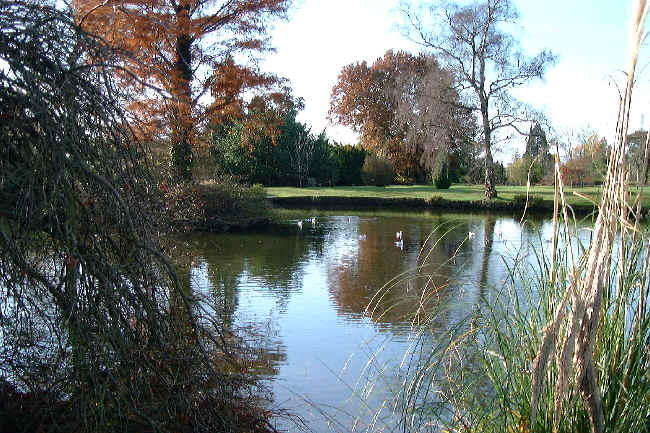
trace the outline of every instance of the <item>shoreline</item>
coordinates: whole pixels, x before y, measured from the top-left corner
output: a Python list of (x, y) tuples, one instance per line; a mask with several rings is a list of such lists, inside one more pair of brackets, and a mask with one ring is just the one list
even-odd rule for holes
[[(351, 207), (362, 208), (382, 208), (443, 211), (510, 212), (522, 213), (526, 206), (527, 194), (529, 194), (527, 211), (542, 216), (552, 216), (554, 204), (554, 188), (550, 186), (534, 186), (529, 189), (522, 186), (501, 186), (497, 188), (499, 194), (498, 198), (489, 201), (484, 199), (483, 187), (479, 185), (456, 184), (445, 190), (438, 190), (430, 185), (395, 185), (384, 187), (359, 186), (317, 187), (298, 188), (292, 187), (266, 187), (266, 201), (276, 207), (314, 207), (326, 209)], [(602, 186), (565, 188), (565, 198), (571, 214), (581, 217), (598, 214), (598, 203)], [(650, 189), (646, 189), (641, 196), (643, 206), (642, 219), (647, 220), (650, 215)], [(631, 204), (638, 191), (638, 187), (632, 187), (629, 192)]]
[[(552, 189), (542, 187), (531, 191), (527, 209), (525, 191), (511, 187), (501, 191), (502, 195), (494, 200), (482, 200), (480, 187), (461, 186), (432, 195), (427, 186), (380, 188), (357, 187), (304, 189), (298, 190), (294, 188), (272, 188), (272, 191), (251, 196), (255, 202), (252, 206), (246, 197), (233, 201), (224, 200), (221, 194), (208, 186), (203, 186), (200, 190), (200, 197), (204, 204), (204, 216), (195, 220), (180, 222), (191, 226), (193, 231), (223, 232), (256, 229), (274, 224), (273, 208), (308, 208), (324, 210), (345, 210), (349, 209), (368, 210), (400, 210), (446, 212), (494, 212), (514, 215), (520, 219), (525, 209), (527, 215), (544, 218), (553, 216), (553, 202)], [(594, 191), (580, 191), (582, 195), (569, 197), (568, 212), (577, 218), (588, 218), (597, 215), (599, 209), (585, 197)], [(645, 205), (642, 210), (642, 221), (650, 221), (650, 206)], [(449, 197), (441, 195), (451, 193)]]
[[(467, 201), (449, 200), (442, 198), (431, 199), (409, 198), (354, 197), (332, 196), (295, 196), (293, 197), (266, 197), (273, 207), (301, 207), (344, 208), (348, 207), (379, 208), (389, 207), (395, 209), (436, 210), (465, 211), (463, 210), (479, 211), (524, 212), (525, 203), (495, 200), (491, 201), (483, 200)], [(537, 201), (529, 204), (527, 211), (539, 215), (553, 215), (553, 202), (543, 201)], [(575, 215), (586, 216), (598, 211), (597, 207), (590, 205), (574, 205), (569, 205)], [(644, 219), (648, 218), (649, 209), (645, 208), (643, 212)]]

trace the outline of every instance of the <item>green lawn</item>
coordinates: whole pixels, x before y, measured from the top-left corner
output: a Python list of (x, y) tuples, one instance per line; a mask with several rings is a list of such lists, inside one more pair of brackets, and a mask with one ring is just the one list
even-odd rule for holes
[[(395, 185), (386, 187), (360, 186), (325, 187), (308, 187), (304, 188), (286, 187), (269, 187), (265, 189), (269, 197), (299, 197), (310, 196), (361, 197), (397, 198), (413, 198), (428, 199), (435, 195), (447, 200), (458, 201), (474, 201), (483, 199), (483, 185), (453, 185), (449, 190), (437, 190), (433, 185), (417, 185), (407, 186)], [(589, 201), (574, 194), (576, 192), (597, 201), (600, 193), (600, 187), (586, 187), (584, 188), (565, 188), (567, 202), (572, 205), (590, 205)], [(511, 201), (515, 195), (526, 193), (526, 186), (497, 186), (498, 201)], [(554, 188), (550, 186), (536, 186), (531, 188), (531, 194), (541, 197), (545, 200), (553, 201)], [(644, 208), (650, 204), (650, 188), (646, 187), (644, 191), (643, 198)], [(633, 187), (631, 191), (637, 191)]]

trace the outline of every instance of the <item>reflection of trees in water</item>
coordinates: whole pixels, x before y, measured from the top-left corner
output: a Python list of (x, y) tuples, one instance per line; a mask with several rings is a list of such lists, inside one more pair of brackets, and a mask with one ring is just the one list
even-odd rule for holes
[[(216, 313), (225, 325), (231, 324), (239, 302), (238, 286), (251, 283), (275, 298), (279, 311), (284, 311), (292, 294), (301, 291), (305, 263), (308, 258), (326, 260), (329, 293), (340, 314), (347, 316), (367, 315), (379, 324), (392, 325), (407, 322), (419, 311), (429, 311), (444, 304), (454, 296), (462, 296), (454, 279), (473, 263), (473, 252), (477, 243), (468, 240), (468, 232), (479, 229), (471, 219), (460, 219), (437, 216), (432, 220), (409, 218), (370, 218), (353, 221), (334, 221), (328, 224), (308, 225), (300, 232), (295, 226), (283, 226), (272, 232), (262, 232), (251, 235), (237, 234), (192, 236), (191, 241), (195, 248), (194, 253), (203, 258)], [(481, 295), (487, 286), (497, 218), (489, 215), (483, 218), (483, 241), (478, 278)], [(403, 250), (394, 244), (396, 231), (403, 231), (406, 239)], [(346, 243), (345, 252), (337, 252), (342, 242)], [(446, 321), (444, 312), (438, 318), (442, 321)], [(360, 234), (366, 235), (362, 241), (358, 239)]]
[(246, 361), (246, 368), (255, 374), (271, 378), (279, 373), (279, 366), (287, 362), (287, 348), (277, 336), (277, 331), (278, 325), (272, 318), (265, 322), (251, 322), (238, 326), (237, 331), (237, 335), (244, 343), (245, 350), (242, 351)]
[[(293, 227), (281, 227), (271, 232), (260, 232), (252, 235), (240, 234), (231, 234), (213, 235), (209, 234), (193, 235), (189, 237), (195, 256), (199, 256), (206, 267), (206, 272), (216, 309), (224, 323), (230, 323), (238, 307), (239, 288), (243, 279), (255, 281), (255, 285), (267, 291), (276, 300), (279, 311), (284, 311), (291, 294), (301, 290), (303, 272), (302, 267), (308, 255), (322, 253), (323, 235), (317, 232), (312, 238), (306, 238)], [(314, 245), (321, 247), (315, 249)]]
[[(434, 333), (468, 318), (467, 304), (473, 303), (474, 292), (463, 292), (458, 278), (467, 276), (469, 268), (475, 288), (477, 279), (483, 295), (490, 273), (490, 256), (493, 251), (497, 217), (485, 216), (482, 220), (436, 216), (432, 218), (390, 218), (334, 219), (315, 225), (305, 224), (301, 232), (295, 225), (281, 227), (276, 231), (251, 234), (200, 235), (191, 237), (194, 257), (200, 257), (210, 292), (211, 302), (220, 321), (229, 328), (233, 326), (243, 286), (253, 287), (257, 294), (263, 291), (275, 300), (280, 312), (284, 311), (291, 295), (301, 291), (307, 261), (325, 261), (330, 296), (340, 315), (347, 317), (367, 316), (382, 327), (390, 328), (394, 333), (406, 332), (418, 313), (426, 313), (427, 325)], [(251, 348), (262, 348), (258, 355), (252, 356), (251, 367), (271, 376), (276, 367), (286, 356), (284, 350), (272, 336), (274, 323), (248, 324), (247, 333)], [(404, 231), (404, 250), (394, 244), (396, 231)], [(469, 231), (477, 232), (477, 239), (468, 240)]]
[[(340, 314), (356, 316), (366, 315), (379, 324), (388, 325), (403, 324), (412, 320), (417, 313), (429, 312), (446, 301), (451, 294), (447, 284), (453, 277), (457, 267), (472, 246), (465, 241), (468, 231), (468, 222), (448, 221), (442, 216), (434, 220), (389, 218), (378, 223), (374, 221), (360, 221), (358, 231), (366, 235), (364, 240), (359, 240), (356, 255), (349, 255), (328, 267), (328, 284), (331, 296)], [(396, 231), (403, 231), (405, 236), (404, 251), (394, 244)], [(445, 314), (440, 314), (436, 320), (445, 320)], [(430, 236), (432, 230), (436, 231)]]
[(295, 227), (281, 227), (273, 232), (262, 232), (251, 234), (194, 234), (186, 237), (192, 256), (197, 257), (193, 264), (195, 277), (204, 276), (208, 283), (207, 287), (196, 287), (202, 283), (198, 277), (193, 280), (195, 290), (205, 296), (216, 319), (226, 332), (225, 338), (235, 338), (244, 343), (243, 360), (248, 369), (261, 375), (270, 377), (276, 375), (280, 364), (286, 362), (286, 349), (277, 338), (277, 324), (273, 318), (254, 322), (235, 318), (240, 300), (242, 284), (248, 281), (275, 298), (279, 311), (284, 311), (291, 295), (302, 290), (303, 265), (310, 254), (323, 254), (323, 230), (311, 230), (307, 235), (296, 231)]
[(237, 291), (240, 279), (240, 275), (243, 271), (243, 260), (238, 263), (209, 262), (203, 257), (203, 261), (198, 264), (198, 268), (203, 271), (209, 282), (209, 297), (211, 306), (214, 310), (215, 318), (222, 324), (225, 329), (230, 329), (232, 326), (233, 317), (237, 309), (239, 302)]
[(484, 246), (482, 254), (479, 286), (482, 295), (487, 286), (488, 276), (489, 260), (492, 252), (492, 248), (494, 240), (494, 234), (496, 222), (496, 218), (491, 215), (486, 215), (483, 220), (484, 230)]

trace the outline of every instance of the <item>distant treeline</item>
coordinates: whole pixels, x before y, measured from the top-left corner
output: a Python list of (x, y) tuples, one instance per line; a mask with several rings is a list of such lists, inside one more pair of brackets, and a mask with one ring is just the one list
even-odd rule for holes
[(233, 176), (246, 183), (254, 184), (258, 183), (268, 186), (362, 185), (362, 170), (367, 152), (359, 146), (342, 145), (329, 141), (324, 131), (317, 135), (311, 133), (310, 128), (296, 120), (296, 111), (291, 111), (285, 115), (279, 136), (271, 137), (263, 134), (252, 139), (246, 135), (245, 125), (240, 122), (234, 122), (212, 128), (210, 140), (213, 168), (215, 177)]
[[(392, 161), (367, 151), (360, 145), (343, 145), (329, 139), (324, 131), (317, 135), (312, 133), (308, 126), (296, 120), (297, 110), (292, 110), (285, 114), (277, 135), (260, 134), (256, 135), (251, 134), (245, 123), (237, 121), (212, 126), (207, 134), (211, 155), (201, 163), (204, 175), (209, 178), (233, 177), (244, 183), (271, 186), (313, 186), (406, 184), (421, 183), (433, 183), (443, 188), (452, 183), (482, 183), (484, 161), (469, 151), (451, 155), (443, 169), (434, 174), (419, 166), (407, 175), (396, 171)], [(505, 169), (500, 163), (496, 163), (497, 184), (505, 183)]]

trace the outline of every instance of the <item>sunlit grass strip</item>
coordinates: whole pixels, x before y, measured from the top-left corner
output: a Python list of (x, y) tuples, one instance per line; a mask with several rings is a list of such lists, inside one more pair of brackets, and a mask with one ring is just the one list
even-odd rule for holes
[[(278, 198), (307, 198), (336, 197), (352, 199), (359, 198), (394, 199), (412, 199), (429, 200), (434, 196), (443, 200), (463, 202), (475, 202), (482, 201), (484, 197), (483, 186), (477, 185), (452, 185), (448, 190), (439, 190), (431, 185), (422, 185), (404, 186), (395, 185), (386, 187), (364, 186), (314, 187), (305, 188), (285, 187), (265, 187), (267, 194), (271, 199)], [(552, 209), (554, 196), (554, 186), (532, 186), (529, 191), (525, 186), (497, 186), (499, 198), (493, 201), (497, 203), (511, 203), (515, 197), (528, 194), (532, 197), (537, 197), (541, 199)], [(594, 202), (598, 202), (601, 192), (601, 187), (572, 188), (566, 187), (566, 200), (568, 205), (594, 208)], [(650, 203), (650, 190), (646, 189), (642, 193), (641, 198), (643, 203)], [(643, 189), (633, 187), (629, 189), (631, 193), (639, 193)]]

